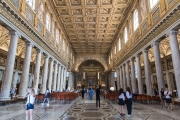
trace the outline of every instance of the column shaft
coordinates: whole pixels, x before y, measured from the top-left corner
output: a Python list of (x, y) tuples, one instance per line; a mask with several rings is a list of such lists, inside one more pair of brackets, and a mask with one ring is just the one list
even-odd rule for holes
[(58, 74), (57, 87), (57, 91), (60, 91), (60, 87), (61, 83), (60, 84), (61, 74), (61, 65), (59, 63), (58, 70)]
[(134, 93), (138, 92), (136, 91), (137, 89), (136, 83), (135, 72), (134, 59), (132, 57), (131, 62), (131, 77), (132, 91)]
[(51, 57), (50, 62), (50, 68), (49, 73), (48, 86), (49, 90), (51, 91), (52, 80), (53, 66), (54, 61)]
[(64, 71), (64, 76), (63, 80), (64, 81), (63, 84), (64, 82), (63, 87), (64, 91), (66, 88), (66, 68)]
[(18, 41), (18, 36), (17, 32), (13, 31), (11, 33), (10, 31), (11, 38), (9, 47), (8, 51), (8, 55), (7, 56), (5, 68), (4, 75), (2, 83), (1, 92), (1, 100), (3, 100), (10, 99), (9, 94), (10, 89), (12, 81), (13, 73), (14, 66), (16, 54), (17, 45)]
[(167, 61), (168, 60), (164, 59), (164, 63), (166, 75), (167, 83), (169, 90), (173, 91), (171, 90), (173, 90), (172, 87), (172, 83), (171, 83), (168, 69)]
[(57, 61), (55, 64), (54, 77), (54, 81), (53, 88), (56, 92), (56, 86), (57, 88), (56, 84), (57, 80)]
[(47, 85), (47, 81), (48, 69), (48, 64), (49, 58), (46, 54), (45, 57), (45, 59), (43, 73), (42, 80), (42, 84), (41, 93), (44, 94), (45, 94), (46, 89)]
[(127, 87), (130, 87), (131, 88), (130, 80), (129, 67), (129, 61), (127, 61), (126, 64), (126, 72), (127, 80), (126, 78), (127, 83)]
[(148, 55), (148, 50), (144, 50), (143, 52), (144, 56), (144, 62), (145, 76), (146, 85), (147, 91), (147, 95), (152, 95), (152, 86), (150, 74), (150, 65)]
[(139, 94), (143, 94), (143, 88), (142, 79), (141, 68), (140, 59), (140, 55), (137, 55), (136, 58), (137, 70), (137, 74), (138, 86), (138, 90)]
[(123, 74), (123, 86), (125, 92), (127, 87), (126, 82), (126, 77), (125, 70), (125, 66), (123, 64), (122, 68)]
[(118, 67), (116, 74), (117, 72), (117, 90), (121, 89), (120, 88), (120, 76), (119, 69)]
[(124, 89), (124, 88), (123, 85), (124, 87), (123, 82), (123, 77), (122, 70), (122, 66), (120, 66), (120, 88)]
[(25, 95), (27, 91), (26, 91), (28, 86), (29, 78), (29, 74), (30, 64), (31, 58), (32, 48), (32, 44), (30, 43), (26, 43), (26, 50), (23, 66), (22, 77), (20, 82), (19, 93), (19, 98), (24, 98)]
[(172, 29), (168, 35), (169, 35), (170, 46), (172, 55), (173, 66), (175, 75), (176, 85), (178, 93), (178, 97), (180, 100), (180, 68), (179, 70), (180, 66), (180, 57), (179, 46), (177, 36), (178, 31), (173, 30)]
[(164, 85), (163, 72), (161, 58), (160, 57), (159, 44), (160, 43), (156, 42), (153, 44), (154, 52), (155, 64), (157, 77), (158, 85), (159, 92), (162, 90), (160, 89), (166, 87)]
[(33, 85), (34, 83), (33, 87), (35, 90), (37, 95), (38, 90), (39, 78), (40, 69), (41, 63), (41, 50), (39, 49), (37, 49), (36, 62), (34, 76), (34, 81)]
[(61, 85), (60, 90), (62, 93), (63, 89), (63, 83), (64, 85), (63, 81), (64, 71), (64, 69), (62, 65), (61, 72), (61, 80), (60, 84), (61, 82), (60, 87)]

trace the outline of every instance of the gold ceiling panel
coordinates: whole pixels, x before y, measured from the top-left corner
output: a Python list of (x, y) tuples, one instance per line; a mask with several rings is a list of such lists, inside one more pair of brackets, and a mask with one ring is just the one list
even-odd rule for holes
[(111, 42), (113, 41), (115, 34), (117, 34), (119, 30), (119, 26), (123, 21), (127, 7), (132, 3), (132, 0), (53, 0), (52, 4), (56, 11), (59, 16), (59, 22), (63, 25), (65, 32), (69, 38), (76, 53), (79, 54), (83, 53), (106, 54), (110, 49)]

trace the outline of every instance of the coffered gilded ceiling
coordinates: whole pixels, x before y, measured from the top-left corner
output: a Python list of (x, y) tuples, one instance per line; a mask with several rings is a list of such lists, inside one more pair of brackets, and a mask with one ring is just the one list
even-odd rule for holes
[(119, 29), (120, 25), (123, 21), (124, 16), (125, 12), (132, 0), (53, 0), (52, 4), (55, 9), (55, 10), (59, 16), (59, 22), (62, 24), (67, 35), (68, 36), (73, 48), (77, 54), (87, 53), (92, 54), (97, 53), (102, 54), (106, 54), (110, 50), (111, 44), (111, 43)]

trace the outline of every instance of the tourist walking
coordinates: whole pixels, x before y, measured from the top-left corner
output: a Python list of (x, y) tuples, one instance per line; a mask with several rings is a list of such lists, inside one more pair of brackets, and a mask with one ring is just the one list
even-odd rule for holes
[(126, 96), (126, 100), (127, 98), (126, 103), (128, 115), (126, 116), (131, 117), (132, 107), (132, 95), (131, 91), (129, 87), (127, 87)]
[(97, 84), (96, 93), (96, 107), (98, 107), (98, 104), (100, 108), (100, 90), (98, 85)]
[(47, 88), (45, 95), (45, 96), (44, 100), (42, 104), (43, 106), (46, 100), (47, 100), (48, 104), (47, 102), (47, 106), (49, 106), (50, 93), (49, 88)]
[(31, 88), (30, 89), (29, 87), (28, 92), (25, 97), (27, 97), (27, 101), (25, 105), (26, 113), (26, 120), (28, 120), (29, 117), (29, 120), (33, 120), (32, 117), (33, 112), (34, 108), (35, 94), (35, 90)]
[(172, 103), (171, 95), (172, 95), (171, 91), (168, 90), (168, 87), (166, 87), (164, 93), (166, 100), (166, 104), (167, 106), (165, 107), (170, 108), (171, 106), (171, 110), (173, 110)]
[(162, 107), (163, 109), (163, 103), (166, 107), (166, 98), (164, 94), (164, 90), (165, 89), (161, 88), (160, 95)]
[(92, 89), (93, 88), (90, 88), (89, 95), (90, 100), (92, 100), (94, 92)]
[(120, 105), (120, 115), (123, 115), (121, 116), (125, 115), (124, 112), (123, 108), (124, 109), (125, 102), (125, 98), (124, 93), (122, 88), (118, 91), (120, 92), (119, 96), (119, 100), (118, 104)]
[(81, 92), (82, 96), (82, 99), (84, 99), (85, 90), (83, 88)]
[(16, 92), (15, 88), (12, 88), (10, 91), (10, 96), (12, 101), (14, 94), (15, 96), (15, 90)]

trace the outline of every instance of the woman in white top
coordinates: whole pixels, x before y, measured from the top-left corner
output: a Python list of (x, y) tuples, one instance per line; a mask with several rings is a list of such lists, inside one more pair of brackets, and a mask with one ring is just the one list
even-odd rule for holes
[(170, 92), (166, 86), (164, 93), (164, 95), (166, 99), (166, 103), (167, 107), (169, 104), (169, 108), (170, 106), (172, 111), (173, 110), (172, 106), (172, 102), (171, 95), (172, 95), (171, 90)]
[(126, 99), (126, 103), (128, 114), (128, 115), (126, 116), (131, 117), (132, 107), (132, 96), (131, 91), (129, 87), (127, 87), (126, 95), (127, 101)]
[(120, 106), (120, 115), (123, 115), (121, 116), (125, 115), (123, 110), (125, 103), (125, 98), (122, 87), (119, 91), (120, 92), (119, 99), (119, 103), (118, 103)]
[(28, 116), (30, 119), (31, 120), (32, 120), (32, 115), (34, 107), (35, 96), (35, 92), (34, 89), (30, 88), (29, 87), (28, 92), (26, 95), (27, 99), (26, 106), (26, 120), (28, 120)]

